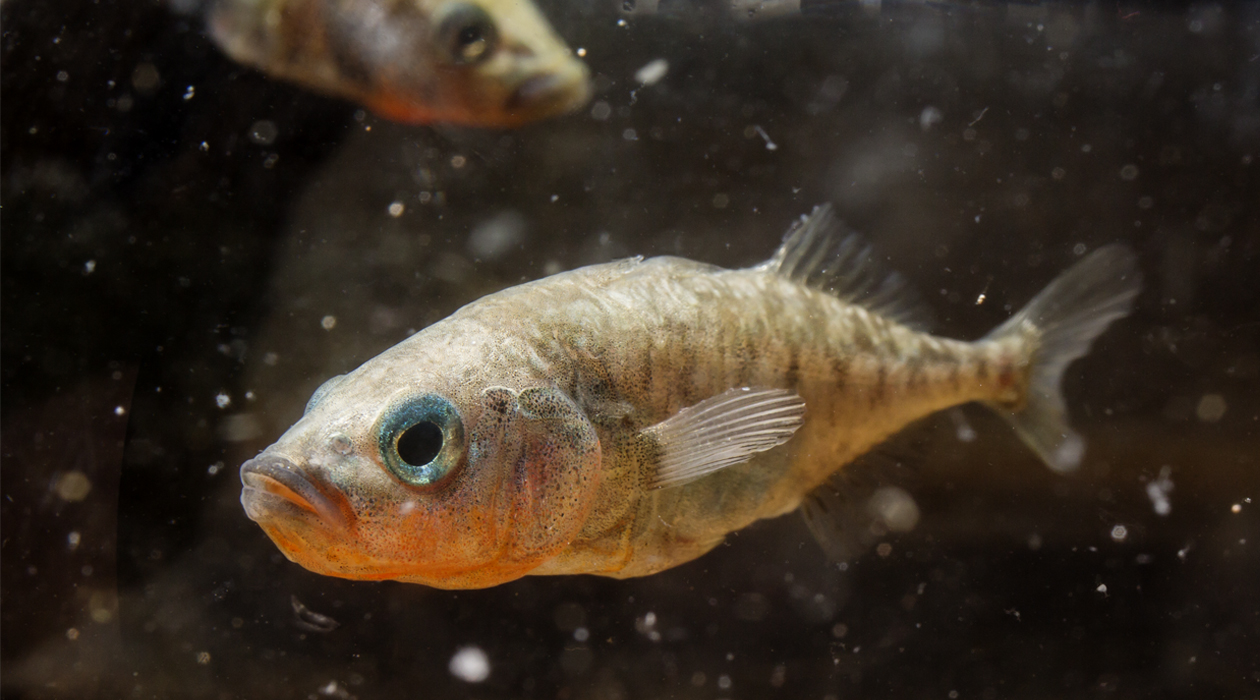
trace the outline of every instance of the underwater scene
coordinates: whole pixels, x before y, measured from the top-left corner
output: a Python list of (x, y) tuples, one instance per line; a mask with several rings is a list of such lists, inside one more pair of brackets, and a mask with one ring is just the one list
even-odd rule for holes
[(0, 272), (3, 374), (0, 479), (0, 694), (5, 698), (524, 698), (574, 700), (1260, 698), (1260, 4), (1243, 2), (940, 2), (881, 0), (204, 0), (60, 2), (5, 0), (0, 5)]

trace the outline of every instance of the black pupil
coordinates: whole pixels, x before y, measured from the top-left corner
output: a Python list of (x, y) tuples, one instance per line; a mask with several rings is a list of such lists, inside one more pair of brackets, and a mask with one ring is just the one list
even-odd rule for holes
[(406, 463), (413, 466), (423, 466), (432, 461), (439, 453), (443, 444), (443, 435), (441, 430), (435, 423), (426, 421), (417, 424), (405, 430), (399, 438), (397, 444), (398, 456)]
[(465, 26), (459, 31), (457, 39), (461, 47), (468, 47), (477, 43), (483, 39), (483, 28), (478, 24), (471, 24)]

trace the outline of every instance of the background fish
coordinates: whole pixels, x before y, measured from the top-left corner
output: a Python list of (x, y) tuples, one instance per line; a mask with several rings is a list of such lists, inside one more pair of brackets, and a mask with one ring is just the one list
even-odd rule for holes
[(589, 72), (557, 35), (533, 3), (526, 0), (219, 0), (210, 10), (211, 33), (223, 50), (236, 60), (316, 90), (358, 101), (385, 117), (408, 123), (438, 122), (489, 127), (510, 127), (577, 109), (590, 98)]
[(956, 404), (980, 400), (994, 407), (1053, 470), (1076, 469), (1085, 446), (1068, 425), (1059, 386), (1064, 369), (1115, 319), (1127, 314), (1141, 282), (1132, 252), (1121, 246), (1102, 247), (1052, 283), (1011, 319), (974, 344), (939, 338), (916, 330), (895, 280), (880, 280), (870, 272), (869, 253), (840, 231), (827, 207), (795, 226), (773, 259), (752, 269), (726, 270), (678, 258), (633, 259), (575, 270), (486, 296), (316, 391), (302, 419), (275, 444), (242, 466), (242, 504), (289, 558), (318, 573), (361, 579), (396, 579), (446, 588), (483, 588), (530, 574), (647, 575), (694, 559), (719, 544), (725, 535), (754, 521), (794, 511), (836, 471), (919, 417)]

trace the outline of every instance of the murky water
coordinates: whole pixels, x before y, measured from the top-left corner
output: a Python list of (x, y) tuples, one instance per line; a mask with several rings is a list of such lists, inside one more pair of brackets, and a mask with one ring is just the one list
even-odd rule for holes
[[(508, 132), (400, 126), (233, 65), (208, 42), (199, 17), (141, 3), (84, 5), (5, 0), (3, 7), (3, 691), (6, 697), (847, 698), (1260, 697), (1260, 107), (1260, 11), (1250, 4), (826, 4), (751, 22), (709, 5), (634, 9), (558, 1), (543, 7), (570, 46), (584, 48), (597, 93), (583, 112)], [(1148, 282), (1133, 316), (1114, 325), (1065, 381), (1074, 422), (1091, 443), (1080, 473), (1055, 477), (989, 412), (970, 407), (926, 420), (905, 435), (918, 465), (902, 482), (923, 512), (918, 526), (844, 566), (828, 561), (796, 515), (755, 524), (698, 561), (645, 579), (529, 578), (485, 591), (447, 592), (394, 583), (357, 583), (318, 577), (286, 561), (240, 508), (237, 468), (295, 420), (314, 388), (483, 294), (555, 271), (634, 254), (675, 254), (733, 267), (767, 258), (791, 219), (828, 200), (924, 293), (942, 335), (972, 339), (988, 331), (1084, 252), (1120, 240), (1137, 249)]]

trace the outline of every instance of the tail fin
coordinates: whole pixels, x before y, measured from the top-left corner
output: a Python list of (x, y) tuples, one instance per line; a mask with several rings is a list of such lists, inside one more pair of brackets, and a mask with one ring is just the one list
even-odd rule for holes
[(995, 340), (1016, 335), (1027, 337), (1035, 346), (1026, 401), (1018, 410), (994, 406), (1013, 427), (1024, 442), (1055, 471), (1062, 473), (1073, 471), (1079, 466), (1084, 449), (1084, 441), (1068, 424), (1066, 407), (1061, 391), (1061, 382), (1066, 367), (1074, 360), (1086, 354), (1093, 341), (1115, 320), (1128, 314), (1142, 284), (1134, 252), (1125, 245), (1109, 245), (1095, 251), (1054, 280), (1019, 312), (988, 335), (984, 340)]

